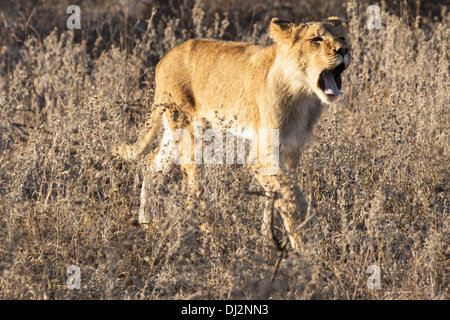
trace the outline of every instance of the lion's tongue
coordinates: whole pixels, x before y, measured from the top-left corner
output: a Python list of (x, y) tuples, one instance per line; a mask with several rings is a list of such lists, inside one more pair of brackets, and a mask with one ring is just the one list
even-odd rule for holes
[(332, 73), (331, 71), (325, 71), (322, 76), (323, 81), (324, 85), (324, 90), (325, 94), (332, 95), (337, 95), (344, 94), (338, 88)]

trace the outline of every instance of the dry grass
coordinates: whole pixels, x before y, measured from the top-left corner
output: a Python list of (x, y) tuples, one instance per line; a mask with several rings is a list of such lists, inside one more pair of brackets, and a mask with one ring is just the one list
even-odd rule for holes
[[(449, 59), (450, 14), (443, 10), (439, 19), (415, 19), (405, 8), (406, 1), (383, 8), (381, 30), (366, 30), (365, 5), (351, 1), (344, 7), (342, 1), (274, 1), (220, 1), (212, 3), (201, 1), (143, 1), (139, 5), (131, 1), (112, 1), (105, 10), (99, 1), (82, 2), (82, 30), (65, 31), (65, 9), (70, 3), (43, 0), (34, 8), (26, 3), (7, 2), (0, 16), (0, 299), (267, 299), (449, 299), (449, 196), (450, 192)], [(136, 225), (143, 166), (138, 163), (120, 163), (109, 158), (108, 148), (120, 141), (133, 142), (149, 111), (153, 96), (153, 73), (156, 62), (174, 45), (192, 37), (212, 37), (270, 43), (264, 31), (271, 16), (298, 20), (318, 19), (337, 14), (348, 16), (353, 48), (353, 63), (345, 75), (345, 96), (325, 110), (311, 142), (303, 154), (296, 176), (319, 217), (319, 224), (305, 233), (306, 250), (300, 256), (290, 251), (282, 261), (274, 282), (269, 281), (277, 257), (274, 249), (263, 246), (260, 228), (265, 199), (259, 193), (260, 189), (245, 167), (227, 166), (205, 167), (202, 177), (208, 198), (206, 211), (202, 204), (191, 212), (185, 210), (177, 173), (167, 177), (154, 177), (152, 208), (155, 219), (147, 232)], [(66, 268), (73, 263), (81, 268), (81, 290), (68, 290)], [(367, 289), (367, 268), (374, 264), (381, 268), (381, 289)], [(149, 25), (152, 5), (159, 5), (158, 12)], [(212, 228), (204, 232), (200, 226), (207, 220)], [(278, 237), (285, 239), (284, 230), (279, 230)]]

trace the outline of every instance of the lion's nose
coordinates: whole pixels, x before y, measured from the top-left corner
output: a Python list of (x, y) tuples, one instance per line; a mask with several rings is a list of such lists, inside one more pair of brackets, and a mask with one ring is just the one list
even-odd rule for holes
[(335, 52), (339, 54), (343, 57), (344, 57), (344, 55), (348, 52), (348, 48), (344, 47), (339, 48), (338, 50), (334, 49)]

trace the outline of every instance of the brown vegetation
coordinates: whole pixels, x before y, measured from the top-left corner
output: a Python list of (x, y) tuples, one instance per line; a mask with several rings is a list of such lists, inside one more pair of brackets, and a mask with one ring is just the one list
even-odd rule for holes
[[(262, 298), (283, 299), (449, 299), (449, 145), (449, 58), (450, 14), (434, 6), (417, 19), (417, 1), (388, 1), (388, 6), (382, 5), (381, 30), (369, 30), (365, 27), (367, 2), (319, 1), (262, 1), (167, 1), (129, 1), (110, 1), (106, 9), (101, 1), (81, 2), (82, 30), (65, 29), (67, 3), (59, 1), (22, 2), (5, 2), (0, 9), (0, 299), (197, 299)], [(325, 110), (296, 172), (297, 179), (318, 216), (318, 224), (303, 235), (308, 240), (303, 255), (288, 250), (273, 281), (269, 281), (278, 256), (273, 248), (263, 246), (260, 228), (265, 201), (260, 188), (245, 166), (209, 166), (201, 173), (210, 207), (185, 210), (178, 173), (155, 179), (151, 206), (155, 219), (148, 231), (136, 225), (143, 165), (139, 163), (120, 163), (110, 158), (108, 149), (120, 141), (135, 142), (153, 101), (153, 75), (156, 62), (176, 44), (195, 36), (270, 43), (265, 30), (272, 16), (301, 22), (336, 15), (344, 16), (349, 22), (353, 61), (343, 79), (345, 95)], [(79, 265), (81, 272), (81, 289), (69, 290), (66, 285), (68, 265)], [(367, 268), (377, 264), (381, 271), (381, 289), (367, 289)], [(280, 227), (275, 235), (285, 243), (286, 233)], [(160, 6), (152, 20), (152, 6)], [(213, 228), (202, 228), (206, 220)]]

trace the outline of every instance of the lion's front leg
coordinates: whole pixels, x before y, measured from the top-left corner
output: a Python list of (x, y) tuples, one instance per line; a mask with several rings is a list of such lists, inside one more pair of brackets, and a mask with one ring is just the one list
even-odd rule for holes
[(264, 214), (262, 231), (267, 237), (271, 238), (271, 225), (273, 210), (276, 209), (280, 214), (284, 225), (288, 234), (290, 242), (296, 251), (301, 251), (301, 245), (300, 232), (306, 220), (309, 208), (309, 204), (298, 184), (292, 179), (289, 172), (283, 163), (281, 165), (276, 175), (262, 175), (259, 168), (255, 168), (257, 177), (259, 181), (263, 186), (269, 195)]

